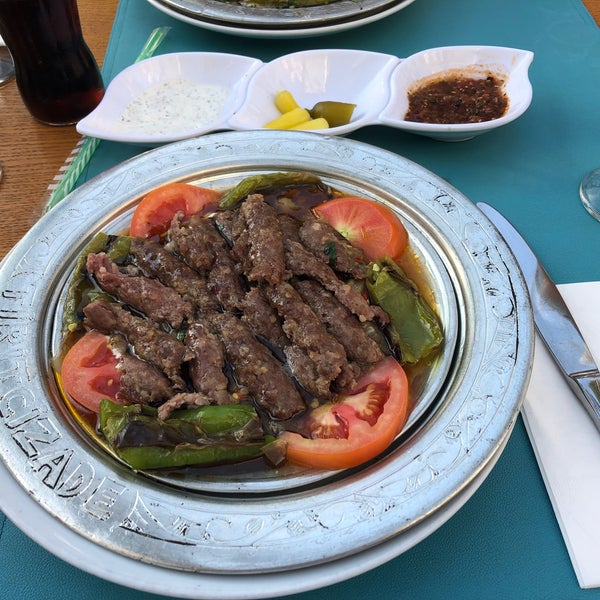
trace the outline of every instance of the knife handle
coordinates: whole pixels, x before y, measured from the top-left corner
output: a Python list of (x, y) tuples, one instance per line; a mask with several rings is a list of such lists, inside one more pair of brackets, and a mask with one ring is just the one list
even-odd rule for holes
[(598, 430), (600, 431), (600, 375), (597, 371), (592, 373), (577, 375), (572, 375), (570, 378), (574, 385), (572, 386), (576, 394), (588, 412)]

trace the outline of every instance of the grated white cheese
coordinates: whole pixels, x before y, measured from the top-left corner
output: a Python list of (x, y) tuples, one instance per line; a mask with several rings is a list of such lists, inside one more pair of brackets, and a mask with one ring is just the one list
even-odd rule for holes
[(198, 84), (184, 79), (178, 79), (165, 82), (148, 88), (133, 99), (127, 106), (121, 116), (118, 125), (118, 130), (127, 132), (143, 134), (167, 134), (199, 127), (219, 118), (228, 94), (228, 89), (219, 85)]

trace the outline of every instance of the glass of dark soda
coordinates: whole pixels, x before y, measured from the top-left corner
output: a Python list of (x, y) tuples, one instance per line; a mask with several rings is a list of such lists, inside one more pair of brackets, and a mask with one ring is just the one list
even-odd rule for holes
[(32, 116), (44, 123), (52, 125), (65, 125), (75, 123), (91, 112), (99, 103), (104, 93), (102, 78), (96, 61), (83, 37), (76, 0), (0, 0), (0, 33), (14, 60), (17, 86), (24, 102)]

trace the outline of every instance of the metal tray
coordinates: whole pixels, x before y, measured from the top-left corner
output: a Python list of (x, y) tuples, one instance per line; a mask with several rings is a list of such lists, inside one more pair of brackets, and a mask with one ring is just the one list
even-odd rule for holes
[(411, 4), (415, 0), (337, 0), (328, 4), (308, 7), (286, 8), (255, 7), (228, 0), (147, 0), (151, 5), (174, 18), (199, 27), (246, 37), (259, 37), (282, 38), (315, 36), (343, 31), (367, 24), (393, 14)]
[[(501, 239), (474, 205), (443, 180), (407, 159), (365, 144), (346, 139), (299, 132), (258, 131), (216, 134), (161, 147), (117, 166), (85, 184), (42, 218), (6, 258), (1, 268), (0, 451), (6, 467), (18, 484), (50, 515), (97, 546), (153, 566), (209, 574), (268, 574), (312, 567), (364, 552), (399, 536), (410, 536), (410, 529), (440, 513), (444, 508), (464, 497), (498, 456), (514, 425), (528, 381), (533, 349), (533, 329), (527, 295), (518, 267)], [(169, 181), (192, 181), (219, 187), (256, 171), (311, 170), (336, 187), (371, 197), (392, 207), (401, 216), (435, 284), (438, 307), (451, 335), (428, 400), (405, 432), (381, 458), (361, 468), (339, 473), (286, 473), (274, 486), (273, 478), (204, 480), (192, 485), (137, 475), (103, 451), (68, 417), (52, 376), (51, 362), (61, 290), (77, 255), (95, 232), (121, 227), (144, 192)]]

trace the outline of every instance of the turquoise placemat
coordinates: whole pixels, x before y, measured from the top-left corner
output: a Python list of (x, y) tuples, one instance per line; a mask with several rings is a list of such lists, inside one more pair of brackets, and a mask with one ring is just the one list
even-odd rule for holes
[[(248, 55), (266, 61), (291, 52), (313, 48), (358, 48), (404, 56), (434, 46), (473, 44), (503, 45), (533, 50), (536, 55), (530, 72), (534, 90), (534, 101), (524, 117), (499, 130), (468, 142), (447, 144), (381, 127), (369, 127), (348, 136), (387, 149), (416, 161), (449, 181), (474, 201), (486, 200), (504, 212), (524, 233), (558, 283), (600, 279), (600, 227), (579, 204), (578, 187), (581, 177), (600, 162), (600, 31), (578, 0), (506, 0), (500, 3), (487, 0), (419, 0), (388, 19), (351, 31), (322, 37), (285, 40), (250, 39), (217, 33), (173, 20), (142, 0), (121, 0), (104, 66), (106, 82), (132, 62), (152, 29), (165, 24), (173, 27), (158, 53), (182, 51), (218, 51)], [(600, 590), (580, 590), (521, 420), (519, 420), (504, 453), (489, 477), (458, 514), (419, 545), (379, 568), (326, 589), (290, 596), (291, 600), (341, 599), (413, 600), (462, 599), (592, 600), (600, 597)], [(0, 599), (111, 599), (153, 600), (161, 597), (132, 590), (94, 577), (56, 558), (29, 539), (0, 514)], [(87, 179), (142, 151), (138, 147), (102, 142), (81, 180)]]
[[(367, 127), (348, 136), (380, 146), (414, 160), (449, 181), (475, 202), (484, 200), (503, 211), (528, 238), (558, 284), (600, 278), (600, 261), (581, 259), (597, 255), (600, 226), (581, 207), (578, 196), (579, 180), (600, 162), (600, 31), (579, 0), (507, 0), (499, 4), (490, 0), (419, 0), (387, 19), (344, 33), (305, 39), (277, 40), (245, 38), (210, 31), (172, 19), (143, 0), (129, 0), (121, 3), (104, 67), (106, 81), (132, 62), (151, 29), (161, 24), (173, 26), (158, 53), (185, 51), (216, 51), (242, 54), (266, 61), (291, 52), (315, 48), (355, 48), (390, 53), (400, 57), (434, 46), (476, 44), (502, 45), (532, 50), (536, 55), (530, 71), (534, 92), (532, 105), (524, 116), (510, 125), (467, 142), (456, 144), (442, 143), (384, 127)], [(141, 150), (104, 142), (86, 176), (92, 176)]]

